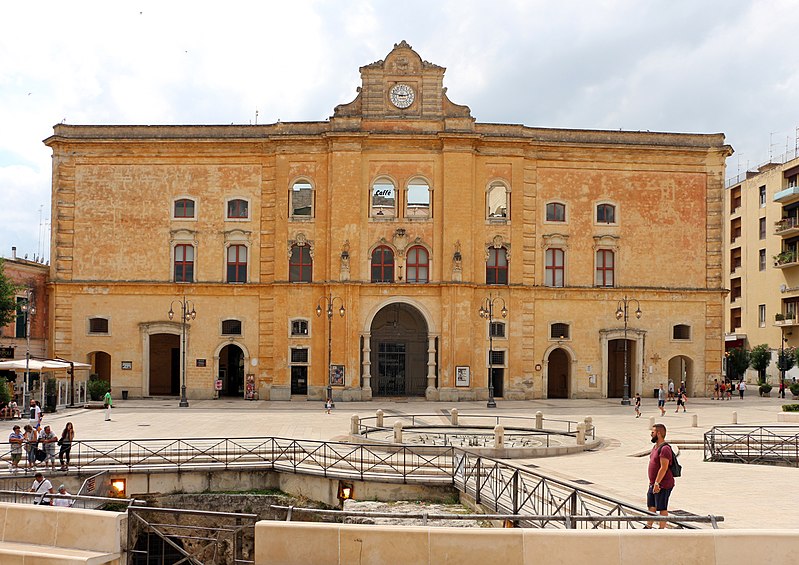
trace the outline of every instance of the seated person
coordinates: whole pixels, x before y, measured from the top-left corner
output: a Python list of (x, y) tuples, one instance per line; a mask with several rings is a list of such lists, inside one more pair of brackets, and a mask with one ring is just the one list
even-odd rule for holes
[(0, 418), (3, 419), (7, 419), (11, 417), (7, 402), (3, 402), (1, 403), (0, 404)]
[(10, 413), (10, 417), (13, 418), (20, 418), (21, 420), (21, 415), (20, 411), (16, 402), (12, 400), (8, 405), (8, 409)]

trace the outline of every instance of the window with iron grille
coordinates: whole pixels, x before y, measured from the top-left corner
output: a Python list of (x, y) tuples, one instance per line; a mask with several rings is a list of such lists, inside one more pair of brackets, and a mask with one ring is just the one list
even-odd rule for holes
[(222, 335), (242, 335), (242, 323), (240, 320), (231, 319), (222, 321)]
[(678, 340), (690, 340), (691, 329), (689, 325), (682, 324), (678, 324), (673, 327), (673, 339)]
[(504, 365), (505, 361), (505, 351), (500, 351), (494, 350), (490, 352), (490, 361), (492, 365)]
[(550, 339), (569, 339), (570, 335), (569, 334), (570, 328), (569, 324), (563, 323), (553, 323), (550, 327)]
[(109, 323), (108, 319), (99, 317), (89, 318), (89, 333), (94, 334), (107, 334), (109, 331)]
[(505, 322), (492, 322), (490, 326), (490, 333), (491, 337), (496, 338), (505, 338)]
[(308, 321), (299, 319), (297, 320), (292, 320), (291, 325), (291, 336), (308, 336)]
[(308, 363), (308, 348), (291, 348), (291, 352), (290, 355), (291, 359), (291, 363)]

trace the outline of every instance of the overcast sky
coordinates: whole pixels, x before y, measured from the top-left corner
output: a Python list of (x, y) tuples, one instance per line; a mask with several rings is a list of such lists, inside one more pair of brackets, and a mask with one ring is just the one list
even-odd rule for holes
[(21, 254), (50, 256), (48, 240), (51, 179), (50, 150), (41, 143), (57, 124), (244, 124), (258, 122), (323, 120), (331, 116), (335, 105), (353, 100), (360, 82), (358, 68), (382, 58), (403, 38), (425, 59), (447, 68), (444, 81), (452, 102), (469, 105), (476, 120), (550, 127), (724, 133), (736, 152), (728, 161), (727, 177), (793, 150), (799, 121), (799, 66), (795, 52), (799, 22), (799, 3), (795, 0), (605, 0), (479, 1), (461, 0), (225, 2), (159, 0), (0, 2), (0, 194), (2, 201), (0, 256), (8, 257), (13, 244)]

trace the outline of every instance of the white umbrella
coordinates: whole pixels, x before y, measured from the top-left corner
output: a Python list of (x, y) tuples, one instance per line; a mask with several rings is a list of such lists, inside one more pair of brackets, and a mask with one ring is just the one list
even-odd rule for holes
[[(16, 359), (8, 361), (0, 361), (0, 370), (26, 370), (26, 364), (28, 369), (34, 372), (58, 369), (70, 369), (70, 362), (62, 360), (46, 359), (31, 359), (28, 361), (25, 359)], [(91, 365), (77, 362), (71, 362), (75, 369), (86, 369), (91, 368)]]

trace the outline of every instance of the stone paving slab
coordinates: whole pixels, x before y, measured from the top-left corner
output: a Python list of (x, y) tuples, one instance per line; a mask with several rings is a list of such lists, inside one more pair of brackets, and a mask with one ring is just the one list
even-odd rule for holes
[[(781, 404), (793, 401), (749, 395), (744, 400), (714, 401), (707, 399), (689, 399), (687, 413), (674, 414), (675, 403), (667, 403), (667, 414), (661, 418), (654, 399), (644, 399), (643, 417), (635, 419), (632, 407), (621, 406), (618, 399), (586, 400), (498, 401), (497, 409), (487, 409), (484, 402), (436, 403), (416, 399), (339, 403), (330, 415), (325, 413), (322, 403), (305, 401), (278, 402), (231, 399), (191, 401), (189, 408), (178, 408), (178, 398), (115, 401), (111, 422), (104, 422), (104, 410), (68, 409), (44, 416), (57, 434), (68, 420), (73, 422), (78, 440), (115, 438), (120, 439), (272, 436), (306, 439), (333, 439), (348, 434), (351, 415), (372, 416), (377, 409), (408, 414), (431, 414), (457, 407), (461, 414), (493, 414), (534, 416), (540, 409), (545, 417), (579, 420), (591, 415), (604, 446), (597, 451), (519, 462), (538, 466), (540, 470), (562, 479), (590, 481), (587, 487), (636, 505), (645, 505), (647, 458), (634, 455), (649, 451), (649, 417), (654, 416), (669, 429), (667, 440), (701, 440), (705, 431), (714, 425), (732, 424), (732, 411), (737, 411), (739, 424), (776, 425)], [(716, 514), (725, 516), (724, 528), (799, 528), (799, 507), (793, 500), (793, 483), (799, 479), (799, 468), (703, 462), (703, 451), (683, 449), (680, 458), (684, 471), (673, 493), (671, 508), (699, 514)], [(698, 414), (699, 428), (691, 427), (691, 414)], [(13, 424), (5, 422), (9, 433)]]

